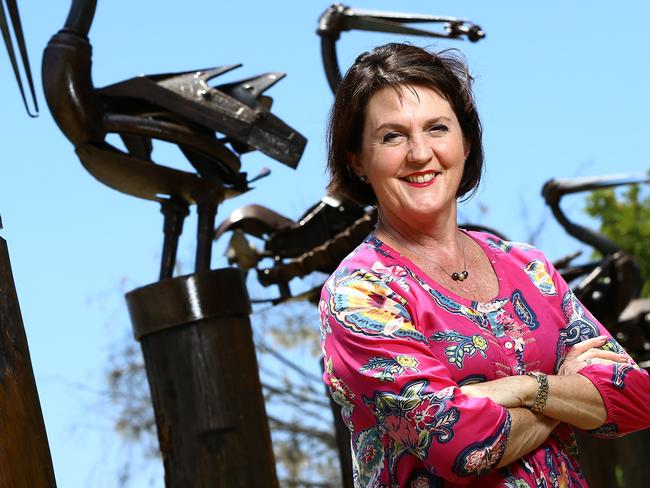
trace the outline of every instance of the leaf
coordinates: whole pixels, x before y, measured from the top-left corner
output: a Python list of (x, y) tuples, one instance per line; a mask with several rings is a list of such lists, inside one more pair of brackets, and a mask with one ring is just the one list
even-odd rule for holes
[(381, 393), (377, 395), (375, 403), (376, 409), (384, 412), (397, 409), (398, 405), (397, 399), (393, 394), (387, 393)]
[(420, 397), (422, 392), (426, 385), (426, 380), (419, 380), (410, 384), (402, 391), (401, 395), (405, 397)]

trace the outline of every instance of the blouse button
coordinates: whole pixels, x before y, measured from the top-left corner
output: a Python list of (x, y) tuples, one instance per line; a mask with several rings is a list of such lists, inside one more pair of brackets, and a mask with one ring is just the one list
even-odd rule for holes
[(513, 343), (509, 341), (506, 341), (504, 345), (506, 349), (510, 350), (511, 348), (512, 350), (513, 344)]

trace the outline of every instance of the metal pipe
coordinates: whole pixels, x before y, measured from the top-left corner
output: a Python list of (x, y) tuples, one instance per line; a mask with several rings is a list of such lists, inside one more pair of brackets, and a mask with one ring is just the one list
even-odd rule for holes
[(173, 272), (176, 260), (177, 250), (179, 238), (182, 232), (183, 224), (185, 217), (189, 214), (188, 203), (176, 198), (170, 198), (161, 202), (161, 211), (164, 216), (164, 240), (161, 261), (161, 266), (159, 279), (161, 280), (173, 277)]
[(65, 23), (64, 30), (71, 33), (87, 38), (94, 17), (96, 6), (96, 0), (73, 0), (68, 16)]

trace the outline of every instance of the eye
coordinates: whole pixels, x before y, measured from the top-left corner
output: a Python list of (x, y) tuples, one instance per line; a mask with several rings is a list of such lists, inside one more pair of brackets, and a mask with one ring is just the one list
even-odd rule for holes
[(431, 126), (428, 130), (428, 132), (446, 132), (449, 130), (448, 126), (447, 126), (443, 124), (438, 124)]
[(403, 135), (397, 132), (391, 131), (383, 135), (382, 140), (383, 143), (388, 143), (395, 142), (401, 138), (402, 136)]

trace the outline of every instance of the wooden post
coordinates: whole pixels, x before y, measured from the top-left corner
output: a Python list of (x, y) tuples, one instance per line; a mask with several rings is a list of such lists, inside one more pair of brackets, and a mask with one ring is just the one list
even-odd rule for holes
[(141, 343), (155, 411), (159, 439), (165, 470), (165, 484), (167, 488), (208, 487), (212, 488), (277, 487), (278, 483), (249, 318), (250, 305), (243, 275), (239, 269), (225, 268), (166, 280), (129, 292), (126, 297), (136, 337)]
[(28, 487), (33, 488), (48, 488), (56, 486), (47, 438), (31, 363), (27, 342), (12, 274), (6, 241), (0, 237), (0, 488)]

